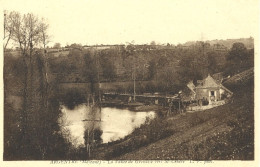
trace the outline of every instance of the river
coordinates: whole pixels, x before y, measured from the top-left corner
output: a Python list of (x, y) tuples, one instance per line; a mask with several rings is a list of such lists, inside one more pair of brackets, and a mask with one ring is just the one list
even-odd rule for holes
[(99, 108), (95, 107), (90, 107), (85, 104), (77, 105), (72, 111), (62, 104), (61, 109), (62, 114), (59, 121), (64, 137), (72, 143), (75, 147), (84, 146), (85, 141), (84, 134), (89, 130), (94, 129), (98, 129), (102, 131), (100, 138), (101, 138), (101, 143), (106, 143), (118, 140), (132, 133), (134, 129), (145, 123), (147, 119), (148, 120), (152, 119), (156, 117), (156, 113), (153, 111), (142, 112), (138, 112), (132, 111), (126, 108), (124, 109), (108, 107)]

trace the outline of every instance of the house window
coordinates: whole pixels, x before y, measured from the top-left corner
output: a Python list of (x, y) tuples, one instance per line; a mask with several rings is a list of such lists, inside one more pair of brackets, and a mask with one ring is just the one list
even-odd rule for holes
[(214, 91), (211, 91), (211, 96), (215, 96), (215, 95)]

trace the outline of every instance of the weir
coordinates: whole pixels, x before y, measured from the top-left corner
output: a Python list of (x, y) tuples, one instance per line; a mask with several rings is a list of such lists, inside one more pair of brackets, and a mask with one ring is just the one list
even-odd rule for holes
[(111, 100), (115, 100), (115, 99), (128, 103), (129, 105), (134, 104), (140, 102), (146, 104), (152, 104), (165, 106), (165, 107), (170, 105), (171, 102), (174, 107), (175, 105), (175, 108), (180, 110), (182, 105), (181, 106), (182, 101), (181, 98), (176, 95), (171, 96), (155, 94), (136, 94), (135, 97), (135, 101), (133, 101), (134, 94), (128, 94), (110, 93), (103, 93), (102, 96), (102, 101), (105, 102)]

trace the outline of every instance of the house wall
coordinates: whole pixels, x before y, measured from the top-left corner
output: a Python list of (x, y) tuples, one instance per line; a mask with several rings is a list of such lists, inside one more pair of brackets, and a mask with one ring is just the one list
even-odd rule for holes
[(196, 92), (196, 100), (204, 99), (203, 98), (203, 97), (209, 101), (210, 101), (210, 93), (211, 91), (215, 91), (215, 98), (216, 100), (220, 100), (220, 89), (218, 88), (200, 88), (198, 89), (197, 87)]
[(220, 99), (223, 99), (223, 95), (225, 92), (226, 91), (222, 89), (221, 88), (219, 92), (220, 94)]

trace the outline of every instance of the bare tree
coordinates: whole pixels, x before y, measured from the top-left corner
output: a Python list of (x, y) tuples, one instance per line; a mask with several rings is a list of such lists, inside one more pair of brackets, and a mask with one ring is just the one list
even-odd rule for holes
[[(34, 46), (38, 44), (40, 40), (40, 26), (38, 17), (37, 17), (32, 14), (26, 14), (21, 17), (20, 13), (15, 13), (13, 16), (13, 25), (14, 23), (13, 31), (13, 35), (12, 39), (16, 42), (17, 42), (21, 51), (27, 71), (26, 69), (25, 74), (25, 93), (25, 97), (27, 97), (27, 93), (31, 93), (31, 90), (27, 91), (27, 89), (32, 89), (32, 77), (33, 73), (32, 64), (32, 55)], [(31, 97), (30, 94), (29, 97)]]
[[(8, 15), (7, 11), (4, 11), (4, 35), (3, 39), (5, 43), (4, 42), (4, 50), (5, 50), (8, 43), (11, 37), (12, 31), (9, 27), (10, 27), (9, 15)], [(8, 40), (5, 42), (6, 38)]]
[(11, 12), (9, 13), (8, 11), (4, 11), (4, 35), (3, 39), (4, 45), (4, 51), (5, 51), (10, 40), (13, 36), (14, 24), (14, 19), (17, 13), (15, 12)]
[(47, 45), (50, 41), (50, 36), (48, 34), (48, 30), (49, 26), (46, 22), (46, 20), (42, 18), (40, 24), (39, 23), (40, 33), (40, 40), (42, 43), (44, 50), (45, 50)]
[[(45, 49), (47, 45), (50, 41), (50, 37), (47, 32), (49, 26), (44, 19), (40, 19), (32, 13), (26, 14), (22, 16), (17, 12), (12, 12), (8, 15), (6, 15), (6, 34), (8, 30), (12, 32), (11, 33), (10, 39), (11, 39), (18, 43), (18, 44), (23, 56), (27, 55), (27, 56), (31, 55), (32, 52), (35, 46), (39, 46), (41, 43)], [(10, 35), (5, 35), (6, 39)], [(10, 23), (8, 23), (8, 19)], [(7, 28), (10, 27), (12, 28)]]
[(47, 59), (46, 52), (47, 54), (46, 47), (47, 45), (50, 41), (50, 36), (48, 34), (48, 30), (49, 26), (46, 22), (46, 20), (42, 18), (39, 24), (39, 38), (43, 46), (44, 52), (44, 58), (45, 74), (46, 84), (48, 84), (48, 74), (47, 70), (48, 68)]
[[(35, 51), (36, 47), (41, 45), (45, 48), (49, 41), (49, 37), (47, 33), (48, 28), (48, 24), (45, 23), (43, 19), (39, 19), (36, 15), (29, 13), (22, 16), (16, 12), (10, 12), (13, 14), (8, 16), (12, 17), (11, 18), (12, 27), (11, 32), (10, 39), (17, 43), (19, 46), (24, 63), (25, 67), (24, 75), (24, 102), (22, 116), (22, 121), (23, 140), (22, 138), (24, 144), (28, 139), (32, 138), (32, 128), (34, 132), (36, 126), (42, 126), (42, 128), (46, 129), (46, 122), (43, 117), (44, 117), (48, 114), (44, 113), (47, 112), (48, 105), (47, 76), (47, 72), (46, 70), (47, 66), (46, 55), (43, 59), (44, 66), (41, 66), (34, 62), (42, 61), (39, 54)], [(40, 145), (36, 143), (43, 139), (35, 140), (35, 146), (39, 147), (43, 160), (46, 152), (46, 145)], [(37, 125), (37, 122), (35, 120), (42, 121), (41, 125)], [(43, 103), (44, 107), (40, 105)], [(34, 70), (35, 68), (40, 70)], [(27, 151), (28, 154), (31, 151)], [(37, 131), (34, 133), (37, 134)], [(34, 123), (34, 125), (31, 124)], [(27, 148), (30, 149), (30, 147)]]

